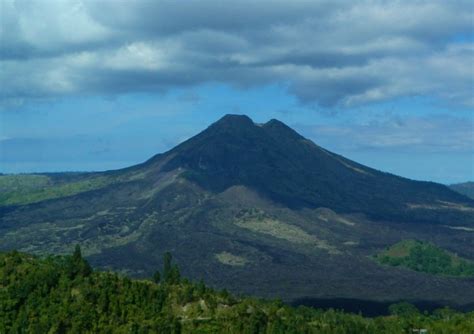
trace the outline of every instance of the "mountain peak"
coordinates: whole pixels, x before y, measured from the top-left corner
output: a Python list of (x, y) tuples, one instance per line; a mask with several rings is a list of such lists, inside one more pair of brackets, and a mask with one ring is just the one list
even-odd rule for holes
[(300, 139), (304, 139), (303, 137), (294, 130), (288, 126), (284, 123), (276, 119), (272, 119), (265, 124), (264, 123), (263, 128), (272, 135), (275, 136), (275, 135), (279, 137), (283, 136), (288, 137), (299, 140)]
[(264, 124), (266, 126), (286, 126), (285, 124), (277, 119), (271, 119)]
[(253, 121), (249, 117), (245, 115), (231, 114), (227, 114), (224, 116), (212, 125), (212, 126), (229, 127), (244, 127), (253, 126), (255, 125)]

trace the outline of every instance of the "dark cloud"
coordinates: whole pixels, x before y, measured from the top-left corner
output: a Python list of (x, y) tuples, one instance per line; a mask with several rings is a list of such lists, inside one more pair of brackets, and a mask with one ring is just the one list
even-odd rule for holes
[(372, 1), (241, 1), (225, 2), (212, 0), (178, 2), (172, 1), (142, 1), (128, 2), (87, 0), (47, 1), (3, 0), (0, 29), (0, 97), (4, 103), (26, 99), (81, 94), (118, 94), (126, 92), (165, 91), (170, 88), (216, 82), (241, 87), (282, 82), (300, 101), (328, 106), (349, 107), (406, 96), (433, 96), (450, 103), (472, 107), (474, 103), (472, 91), (474, 72), (472, 62), (474, 51), (472, 40), (459, 41), (458, 37), (472, 33), (474, 16), (472, 1), (398, 1), (394, 2)]
[[(278, 25), (294, 24), (306, 19), (314, 19), (316, 14), (321, 14), (319, 20), (324, 20), (325, 16), (340, 9), (345, 3), (336, 1), (293, 1), (271, 0), (257, 1), (247, 0), (228, 2), (209, 0), (192, 0), (184, 2), (144, 0), (132, 4), (124, 2), (88, 1), (86, 6), (95, 20), (112, 29), (120, 29), (126, 32), (133, 31), (137, 33), (151, 36), (164, 35), (173, 35), (188, 31), (203, 30), (224, 31), (237, 34), (250, 33), (256, 29), (265, 30)], [(106, 13), (112, 13), (115, 15), (103, 15)]]

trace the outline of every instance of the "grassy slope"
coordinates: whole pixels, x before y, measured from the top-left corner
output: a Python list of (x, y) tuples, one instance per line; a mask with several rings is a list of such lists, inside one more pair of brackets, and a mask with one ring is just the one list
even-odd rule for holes
[(4, 175), (0, 176), (0, 205), (20, 205), (33, 203), (51, 199), (69, 196), (83, 192), (100, 188), (105, 186), (113, 182), (112, 178), (105, 176), (95, 176), (77, 180), (57, 182), (51, 176), (43, 175), (26, 174), (24, 175)]
[(0, 206), (13, 205), (22, 205), (40, 202), (45, 200), (66, 197), (102, 188), (113, 184), (143, 179), (146, 175), (140, 171), (131, 171), (126, 169), (111, 172), (89, 173), (67, 173), (0, 175)]
[(452, 253), (442, 249), (430, 243), (423, 242), (412, 240), (404, 240), (386, 249), (386, 250), (377, 255), (377, 259), (380, 263), (395, 266), (399, 266), (418, 271), (433, 274), (455, 276), (461, 277), (474, 276), (474, 263), (468, 260), (459, 257)]
[(446, 309), (440, 310), (431, 315), (421, 314), (414, 308), (401, 305), (391, 308), (393, 316), (373, 318), (364, 318), (358, 315), (300, 307), (296, 309), (276, 301), (272, 302), (243, 297), (236, 298), (225, 291), (218, 292), (199, 284), (191, 283), (176, 276), (159, 284), (146, 280), (131, 280), (113, 273), (91, 272), (87, 264), (80, 256), (52, 257), (41, 259), (15, 252), (0, 254), (0, 332), (17, 333), (25, 332), (52, 333), (261, 333), (394, 333), (411, 332), (411, 328), (427, 328), (429, 333), (471, 333), (474, 329), (474, 313), (463, 314)]
[(140, 170), (135, 170), (131, 168), (106, 172), (74, 172), (39, 174), (24, 174), (6, 175), (0, 174), (0, 206), (15, 205), (22, 205), (40, 202), (47, 200), (71, 196), (85, 192), (102, 188), (116, 183), (133, 181), (142, 179), (147, 175)]
[(29, 174), (21, 174), (17, 175), (0, 175), (0, 190), (2, 193), (6, 193), (18, 191), (32, 191), (40, 189), (46, 187), (50, 186), (51, 182), (51, 178), (45, 175)]

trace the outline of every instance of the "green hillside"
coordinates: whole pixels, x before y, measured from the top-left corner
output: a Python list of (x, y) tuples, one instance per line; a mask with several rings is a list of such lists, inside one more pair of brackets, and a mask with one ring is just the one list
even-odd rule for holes
[(91, 190), (98, 189), (103, 187), (113, 182), (113, 179), (104, 175), (103, 176), (69, 173), (63, 174), (51, 174), (53, 175), (42, 174), (0, 175), (0, 205), (20, 205), (40, 202), (45, 200), (70, 196)]
[(30, 174), (0, 175), (0, 206), (17, 205), (22, 205), (41, 202), (47, 200), (63, 198), (103, 188), (112, 184), (122, 182), (127, 182), (143, 178), (142, 174), (131, 172), (125, 173), (124, 172), (113, 172), (90, 173), (64, 173), (42, 174)]
[(23, 175), (0, 175), (0, 205), (20, 205), (34, 203), (46, 200), (70, 196), (83, 192), (100, 188), (109, 184), (113, 181), (105, 176), (99, 176), (84, 178), (62, 180), (58, 181), (53, 177), (45, 175), (27, 174)]
[(134, 280), (108, 272), (93, 272), (77, 247), (74, 255), (37, 258), (23, 253), (13, 252), (0, 254), (0, 333), (7, 333), (301, 333), (409, 333), (414, 328), (425, 328), (430, 333), (471, 333), (474, 329), (474, 313), (463, 314), (447, 309), (437, 310), (431, 315), (423, 314), (409, 304), (399, 304), (391, 307), (392, 316), (372, 318), (330, 310), (326, 311), (302, 307), (294, 308), (285, 305), (278, 301), (266, 301), (243, 297), (236, 298), (225, 291), (215, 291), (200, 283), (193, 283), (180, 277), (178, 268), (171, 264), (171, 255), (166, 255), (162, 272), (154, 275), (155, 282), (148, 280)]
[(377, 255), (378, 261), (383, 264), (405, 267), (417, 271), (440, 275), (459, 276), (474, 276), (474, 263), (465, 259), (459, 257), (430, 243), (411, 240), (404, 240), (390, 247), (381, 253)]

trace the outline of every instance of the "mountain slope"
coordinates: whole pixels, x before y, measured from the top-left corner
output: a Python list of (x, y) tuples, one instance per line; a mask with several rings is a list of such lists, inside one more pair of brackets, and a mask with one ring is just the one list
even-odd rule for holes
[[(196, 279), (202, 278), (211, 285), (268, 297), (277, 296), (289, 301), (304, 298), (343, 298), (381, 300), (397, 300), (401, 299), (439, 301), (454, 304), (469, 304), (474, 302), (473, 279), (441, 277), (382, 265), (373, 260), (373, 255), (405, 239), (415, 239), (429, 242), (467, 259), (474, 260), (474, 201), (439, 184), (413, 181), (377, 171), (325, 150), (304, 138), (279, 121), (273, 120), (259, 126), (245, 116), (228, 115), (184, 143), (139, 165), (116, 171), (66, 176), (51, 175), (47, 193), (62, 194), (55, 188), (90, 181), (95, 187), (73, 187), (76, 191), (53, 197), (36, 197), (35, 201), (17, 201), (15, 205), (0, 206), (0, 249), (16, 249), (41, 254), (47, 252), (65, 253), (71, 251), (72, 244), (80, 242), (85, 254), (94, 266), (121, 271), (134, 276), (150, 276), (156, 267), (161, 266), (161, 253), (171, 251), (187, 276)], [(100, 185), (91, 181), (101, 179)]]
[(459, 193), (469, 197), (472, 199), (474, 199), (474, 182), (467, 182), (463, 183), (453, 184), (449, 186), (451, 189)]

